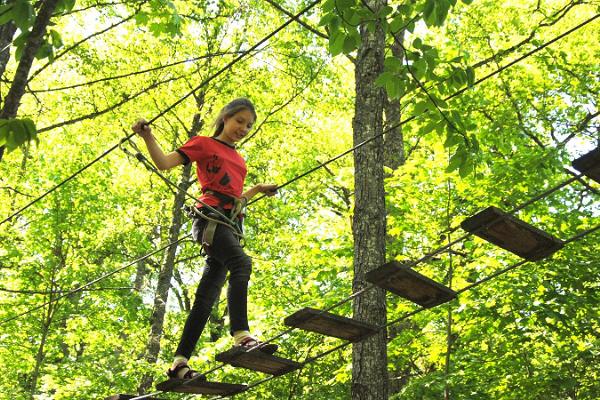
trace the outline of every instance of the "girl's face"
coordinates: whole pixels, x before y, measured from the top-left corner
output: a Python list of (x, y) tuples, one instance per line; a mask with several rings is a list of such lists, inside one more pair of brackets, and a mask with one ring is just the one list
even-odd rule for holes
[(219, 136), (220, 139), (232, 144), (238, 142), (247, 135), (255, 121), (254, 120), (254, 116), (252, 112), (246, 109), (244, 109), (229, 117), (224, 117), (224, 127), (222, 132)]

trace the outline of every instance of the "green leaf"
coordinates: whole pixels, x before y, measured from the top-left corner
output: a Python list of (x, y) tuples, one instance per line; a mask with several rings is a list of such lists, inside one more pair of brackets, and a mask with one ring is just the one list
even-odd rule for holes
[(417, 102), (414, 107), (414, 114), (418, 115), (421, 114), (427, 110), (431, 107), (431, 104), (428, 102), (430, 101), (422, 100), (424, 101)]
[(58, 48), (62, 47), (63, 46), (63, 42), (60, 33), (55, 30), (50, 30), (51, 44), (52, 42), (53, 47)]
[(436, 16), (435, 21), (437, 26), (442, 26), (448, 14), (449, 9), (451, 5), (448, 0), (439, 0), (436, 4)]
[(343, 47), (343, 51), (346, 55), (347, 54), (353, 51), (357, 48), (357, 44), (358, 44), (354, 36), (352, 35), (348, 35), (344, 37)]
[(24, 119), (16, 119), (0, 120), (0, 145), (5, 145), (8, 152), (14, 151), (18, 147), (31, 140), (36, 138), (37, 131), (34, 122), (30, 119), (26, 118)]
[(28, 118), (25, 118), (21, 120), (25, 131), (27, 135), (28, 139), (32, 139), (36, 136), (37, 132), (36, 127), (34, 121)]
[(146, 25), (149, 21), (149, 14), (143, 11), (139, 11), (135, 16), (135, 18), (136, 24), (141, 25)]
[(474, 171), (475, 166), (472, 158), (467, 156), (462, 163), (459, 168), (459, 173), (460, 177), (464, 178), (466, 177)]
[(380, 18), (384, 18), (386, 17), (393, 12), (393, 8), (387, 5), (383, 7), (378, 11), (377, 16)]
[(475, 73), (472, 67), (471, 68), (470, 66), (465, 69), (465, 73), (467, 78), (467, 82), (468, 86), (472, 86), (474, 84), (475, 80)]
[(20, 0), (14, 2), (12, 9), (12, 15), (16, 26), (23, 31), (27, 30), (31, 24), (31, 21), (34, 14), (32, 5), (26, 0)]
[(423, 43), (421, 39), (420, 38), (416, 38), (413, 42), (412, 45), (414, 48), (419, 49), (422, 47)]
[(337, 34), (341, 25), (341, 17), (340, 19), (337, 15), (333, 15), (335, 16), (330, 20), (329, 25), (330, 35), (332, 35)]
[(429, 19), (432, 15), (435, 9), (435, 0), (427, 0), (425, 4), (425, 6), (423, 10), (423, 15), (424, 19)]
[(421, 59), (415, 61), (412, 65), (412, 70), (414, 74), (417, 79), (421, 79), (426, 74), (427, 70), (427, 64), (425, 60), (421, 58)]
[(401, 93), (401, 89), (400, 80), (396, 77), (394, 77), (394, 78), (387, 81), (386, 82), (385, 88), (388, 95), (390, 99), (396, 99), (400, 97)]
[(451, 156), (449, 163), (446, 169), (446, 172), (452, 172), (460, 168), (460, 167), (463, 163), (465, 159), (466, 154), (464, 153), (464, 149), (462, 149), (459, 145), (459, 147), (455, 153)]
[(12, 9), (13, 5), (11, 4), (5, 4), (0, 6), (0, 25), (3, 25), (7, 23), (12, 20), (13, 20), (13, 16)]
[(389, 71), (398, 72), (403, 68), (403, 64), (401, 60), (397, 58), (392, 56), (389, 56), (385, 58), (384, 63), (384, 69)]
[(76, 0), (63, 0), (64, 8), (65, 11), (67, 12), (71, 11), (74, 7), (76, 3)]
[(394, 74), (388, 71), (385, 71), (379, 75), (375, 80), (375, 84), (379, 87), (385, 87), (389, 80), (390, 81), (396, 78)]
[(36, 59), (40, 59), (49, 58), (50, 61), (53, 61), (53, 55), (54, 57), (53, 50), (53, 46), (46, 42), (39, 48), (35, 55)]
[(0, 146), (4, 146), (6, 144), (9, 132), (8, 120), (4, 119), (0, 119)]
[(346, 19), (351, 26), (357, 26), (361, 23), (363, 18), (362, 18), (360, 13), (352, 11), (350, 14), (350, 16)]
[(401, 15), (396, 15), (392, 20), (389, 25), (390, 30), (394, 33), (398, 32), (403, 26), (404, 24), (404, 17)]
[(330, 53), (334, 56), (338, 55), (338, 54), (342, 53), (345, 40), (346, 36), (343, 32), (338, 32), (334, 35), (330, 36), (329, 43), (329, 47)]
[(431, 132), (435, 129), (438, 124), (439, 121), (433, 120), (432, 119), (429, 123), (422, 127), (421, 127), (420, 131), (422, 134), (426, 134)]
[(71, 11), (73, 8), (76, 2), (75, 0), (60, 0), (57, 4), (55, 10), (55, 12), (60, 14)]
[[(448, 148), (452, 147), (462, 142), (462, 136), (461, 136), (453, 131), (454, 132), (448, 132), (446, 139), (444, 143), (444, 146)], [(443, 123), (446, 123), (445, 119)]]
[(322, 8), (322, 10), (325, 12), (330, 12), (335, 9), (336, 0), (327, 0), (323, 3)]

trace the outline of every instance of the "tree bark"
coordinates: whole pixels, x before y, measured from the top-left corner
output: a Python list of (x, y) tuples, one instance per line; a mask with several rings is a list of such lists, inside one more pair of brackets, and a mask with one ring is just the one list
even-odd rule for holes
[[(28, 78), (35, 56), (41, 45), (49, 22), (59, 0), (45, 0), (41, 5), (19, 63), (12, 84), (6, 97), (0, 114), (0, 118), (4, 119), (13, 118), (16, 116), (21, 99), (24, 93)], [(4, 147), (0, 147), (0, 162), (2, 159), (4, 151)]]
[[(386, 95), (385, 100), (385, 129), (387, 132), (384, 139), (385, 143), (384, 148), (384, 165), (394, 170), (405, 164), (405, 153), (402, 127), (398, 126), (401, 121), (401, 112), (400, 99), (389, 100)], [(399, 59), (403, 59), (403, 51), (400, 43), (395, 40), (391, 46), (392, 54)], [(402, 41), (404, 33), (395, 36)]]
[[(353, 131), (354, 143), (357, 144), (371, 137), (378, 136), (375, 140), (355, 151), (354, 155), (355, 171), (355, 209), (353, 218), (354, 256), (354, 272), (353, 289), (355, 293), (367, 286), (364, 277), (365, 273), (382, 265), (385, 261), (386, 218), (383, 179), (383, 158), (384, 154), (382, 132), (382, 118), (385, 92), (375, 85), (375, 80), (383, 69), (385, 35), (378, 23), (373, 33), (364, 25), (360, 27), (362, 42), (358, 50), (355, 74), (356, 87), (355, 116), (353, 122)], [(388, 395), (386, 330), (353, 346), (352, 400), (386, 400)], [(383, 289), (375, 288), (357, 297), (353, 305), (354, 318), (377, 325), (383, 325), (386, 321), (385, 293)], [(385, 3), (380, 0), (368, 0), (366, 5), (376, 13)]]
[(8, 62), (10, 58), (10, 44), (11, 44), (16, 30), (16, 26), (12, 22), (8, 22), (0, 27), (0, 78), (4, 75)]
[[(177, 250), (178, 245), (168, 247), (164, 263), (159, 274), (157, 287), (154, 300), (154, 310), (152, 316), (151, 330), (147, 344), (145, 357), (148, 362), (153, 364), (157, 361), (160, 350), (160, 340), (162, 336), (167, 302), (173, 274)], [(169, 232), (168, 243), (173, 242), (177, 240), (180, 235), (182, 223), (182, 211), (186, 198), (186, 192), (191, 184), (190, 175), (191, 177), (192, 164), (188, 163), (183, 169), (178, 187), (178, 190), (175, 196), (172, 209), (172, 220)], [(150, 389), (153, 383), (153, 376), (149, 374), (142, 377), (138, 389), (138, 393), (143, 394)], [(193, 124), (189, 134), (190, 138), (197, 135), (201, 127), (201, 123), (199, 118), (195, 115)]]
[[(147, 344), (145, 357), (148, 362), (153, 364), (157, 361), (160, 350), (160, 340), (162, 336), (167, 303), (173, 275), (174, 263), (178, 246), (174, 245), (167, 249), (165, 260), (159, 274), (158, 282), (155, 294), (153, 311), (152, 316), (151, 330)], [(189, 186), (191, 171), (191, 164), (187, 164), (183, 169), (177, 193), (174, 199), (172, 210), (172, 220), (168, 238), (169, 243), (176, 241), (180, 235), (182, 222), (182, 211), (186, 198), (185, 194)], [(151, 387), (153, 382), (152, 375), (146, 375), (142, 379), (138, 389), (139, 394), (143, 394)]]

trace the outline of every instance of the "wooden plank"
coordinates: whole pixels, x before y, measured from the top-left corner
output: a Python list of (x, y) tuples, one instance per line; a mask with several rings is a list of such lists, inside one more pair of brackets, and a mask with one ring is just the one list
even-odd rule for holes
[(410, 268), (396, 261), (392, 261), (374, 270), (368, 272), (365, 276), (366, 280), (395, 294), (427, 308), (433, 307), (451, 300), (456, 297), (456, 293), (450, 289), (422, 275)]
[(239, 393), (247, 389), (247, 385), (243, 384), (235, 384), (219, 382), (214, 382), (203, 380), (195, 380), (185, 384), (189, 380), (175, 378), (171, 378), (156, 385), (157, 390), (168, 392), (187, 393), (207, 395), (227, 396)]
[(599, 183), (600, 183), (600, 147), (599, 147), (584, 155), (577, 159), (572, 162), (572, 166), (579, 171), (585, 175)]
[(533, 226), (495, 207), (490, 207), (473, 216), (468, 218), (461, 223), (462, 228), (488, 241), (529, 261), (536, 261), (545, 258), (549, 256), (563, 247), (564, 243), (560, 240)]
[(258, 350), (247, 351), (239, 347), (233, 347), (233, 348), (216, 356), (216, 360), (234, 366), (262, 372), (276, 376), (282, 375), (298, 369), (302, 366), (300, 363), (287, 359), (264, 353)]
[(316, 309), (310, 308), (304, 308), (285, 318), (284, 322), (286, 325), (296, 327), (304, 330), (318, 333), (329, 336), (335, 337), (353, 342), (358, 342), (374, 334), (379, 330), (373, 325), (369, 324)]

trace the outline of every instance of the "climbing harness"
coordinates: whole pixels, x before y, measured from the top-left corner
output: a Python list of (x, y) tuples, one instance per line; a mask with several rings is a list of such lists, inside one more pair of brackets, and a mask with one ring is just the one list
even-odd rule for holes
[[(183, 208), (187, 216), (193, 219), (202, 219), (206, 221), (200, 240), (204, 254), (209, 254), (214, 238), (215, 233), (218, 225), (222, 225), (231, 229), (240, 242), (240, 245), (244, 246), (243, 225), (243, 211), (249, 201), (244, 197), (238, 198), (211, 190), (206, 189), (202, 192), (219, 199), (219, 205), (215, 207), (209, 205), (186, 192), (185, 195), (201, 205), (185, 206)], [(168, 186), (179, 189), (177, 185), (163, 175), (142, 153), (136, 143), (127, 137), (126, 137), (119, 142), (120, 149), (128, 156), (134, 158), (143, 164), (145, 168), (159, 176)], [(124, 146), (126, 141), (135, 150), (135, 154)], [(230, 209), (225, 207), (231, 205)]]
[(203, 193), (208, 193), (218, 198), (224, 197), (228, 197), (228, 203), (233, 203), (233, 208), (224, 210), (222, 202), (219, 207), (210, 209), (206, 207), (186, 206), (184, 209), (189, 217), (195, 219), (204, 219), (206, 222), (199, 240), (205, 253), (210, 255), (211, 247), (213, 243), (216, 230), (219, 224), (231, 229), (240, 242), (240, 245), (244, 246), (243, 225), (243, 210), (247, 201), (244, 197), (240, 199), (232, 197), (216, 192), (207, 190)]

